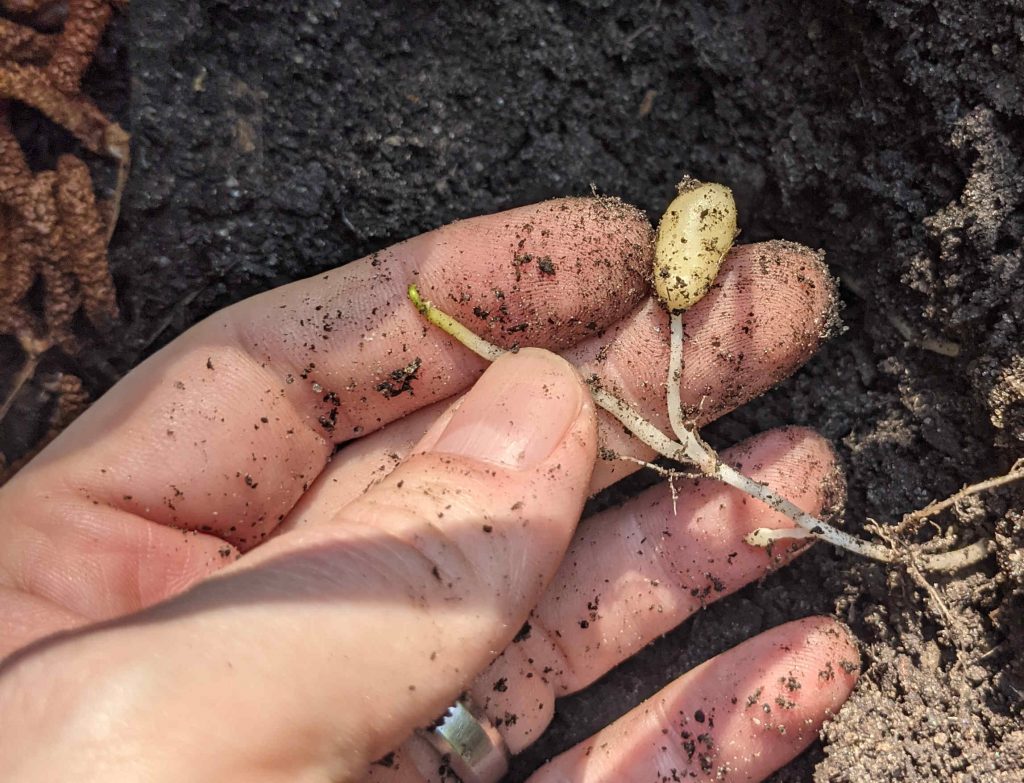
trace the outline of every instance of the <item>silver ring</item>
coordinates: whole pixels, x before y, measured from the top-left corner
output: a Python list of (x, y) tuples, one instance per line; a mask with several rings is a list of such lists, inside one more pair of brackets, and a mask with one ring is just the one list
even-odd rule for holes
[(508, 772), (510, 754), (502, 736), (483, 712), (479, 709), (464, 694), (437, 720), (435, 727), (419, 732), (441, 757), (442, 765), (448, 767), (464, 783), (496, 783)]

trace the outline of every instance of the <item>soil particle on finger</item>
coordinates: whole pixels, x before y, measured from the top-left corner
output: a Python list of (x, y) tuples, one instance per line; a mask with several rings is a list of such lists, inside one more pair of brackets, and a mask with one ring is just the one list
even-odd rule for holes
[(412, 382), (417, 379), (422, 363), (421, 358), (417, 357), (404, 366), (391, 371), (386, 378), (375, 386), (376, 391), (382, 394), (385, 398), (390, 399), (407, 392), (413, 394)]

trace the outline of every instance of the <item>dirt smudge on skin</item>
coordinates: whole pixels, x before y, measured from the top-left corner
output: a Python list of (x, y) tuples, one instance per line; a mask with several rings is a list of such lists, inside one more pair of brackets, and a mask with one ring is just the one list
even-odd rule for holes
[(412, 396), (413, 392), (412, 382), (417, 379), (422, 362), (418, 356), (406, 365), (390, 372), (387, 378), (376, 385), (375, 389), (387, 399), (393, 398), (407, 392)]

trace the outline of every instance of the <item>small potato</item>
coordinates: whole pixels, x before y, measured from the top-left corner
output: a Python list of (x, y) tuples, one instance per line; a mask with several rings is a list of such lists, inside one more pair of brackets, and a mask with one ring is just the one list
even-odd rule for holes
[(687, 178), (679, 186), (679, 194), (671, 203), (661, 218), (656, 236), (654, 267), (654, 285), (657, 296), (670, 312), (677, 313), (689, 308), (706, 294), (718, 274), (719, 268), (737, 233), (737, 220), (735, 204), (731, 189), (716, 183), (704, 183)]

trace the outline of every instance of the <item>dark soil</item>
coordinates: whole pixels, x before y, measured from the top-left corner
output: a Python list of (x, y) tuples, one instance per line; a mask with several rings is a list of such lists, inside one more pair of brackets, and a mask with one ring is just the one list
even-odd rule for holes
[[(253, 293), (331, 267), (445, 222), (559, 195), (600, 192), (623, 197), (656, 217), (683, 173), (729, 183), (737, 193), (745, 241), (782, 237), (823, 249), (842, 286), (846, 329), (785, 385), (712, 427), (708, 437), (721, 445), (788, 422), (816, 427), (837, 446), (848, 476), (847, 526), (858, 529), (865, 517), (888, 521), (972, 482), (1004, 471), (1024, 452), (1024, 252), (1024, 4), (1019, 0), (799, 0), (691, 2), (518, 2), (438, 5), (419, 2), (200, 2), (139, 1), (115, 29), (99, 66), (116, 85), (118, 41), (130, 41), (131, 105), (121, 119), (133, 135), (134, 166), (112, 252), (124, 323), (109, 340), (98, 337), (75, 367), (95, 393), (203, 315)], [(515, 780), (696, 663), (772, 625), (817, 612), (838, 614), (861, 640), (866, 670), (854, 695), (817, 748), (774, 776), (776, 781), (1018, 781), (1024, 768), (1024, 557), (1024, 491), (1019, 487), (973, 498), (939, 520), (942, 530), (996, 536), (999, 557), (964, 575), (932, 580), (946, 605), (945, 615), (908, 575), (818, 547), (797, 564), (709, 608), (584, 693), (564, 701), (552, 730), (515, 764)]]

